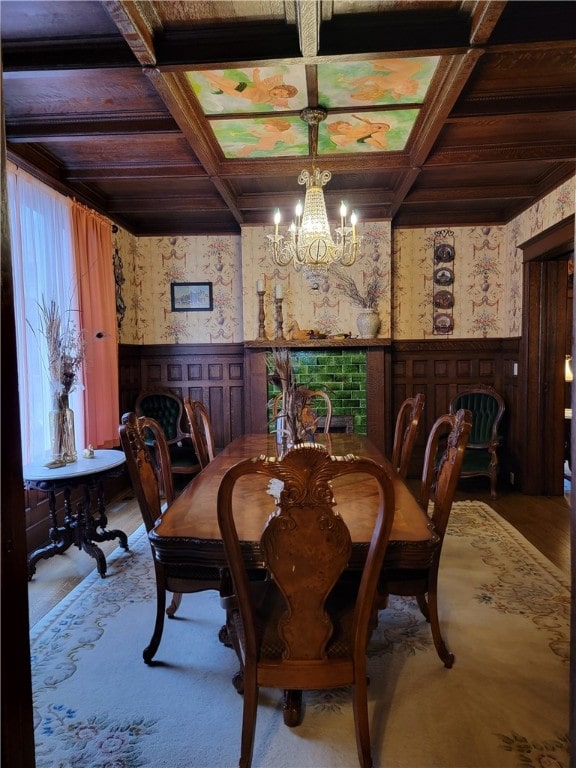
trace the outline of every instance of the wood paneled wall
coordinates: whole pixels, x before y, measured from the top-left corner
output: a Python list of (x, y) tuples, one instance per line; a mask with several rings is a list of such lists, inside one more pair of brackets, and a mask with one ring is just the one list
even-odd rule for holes
[(216, 447), (219, 450), (245, 431), (244, 424), (245, 401), (244, 344), (226, 344), (220, 345), (201, 344), (197, 345), (155, 345), (137, 346), (121, 345), (119, 350), (120, 400), (122, 413), (132, 410), (139, 391), (157, 387), (168, 388), (182, 398), (186, 396), (203, 402), (210, 414)]
[[(425, 393), (426, 400), (423, 421), (410, 470), (410, 476), (420, 477), (427, 434), (436, 418), (448, 411), (450, 399), (463, 387), (483, 382), (494, 386), (504, 397), (507, 409), (504, 424), (506, 440), (502, 456), (502, 479), (506, 482), (519, 465), (518, 427), (516, 423), (517, 405), (519, 339), (480, 340), (431, 340), (398, 342), (386, 347), (370, 349), (367, 358), (367, 388), (368, 434), (378, 447), (390, 456), (396, 414), (403, 399), (418, 392)], [(245, 431), (266, 430), (266, 373), (263, 350), (245, 349), (243, 344), (227, 345), (121, 345), (119, 349), (120, 395), (121, 414), (133, 409), (139, 390), (156, 386), (167, 387), (179, 395), (201, 400), (208, 407), (213, 426), (216, 445), (219, 450)], [(47, 503), (40, 493), (27, 495), (26, 519), (29, 550), (48, 542)], [(107, 488), (107, 498), (114, 498), (119, 488)]]
[[(367, 359), (367, 403), (369, 436), (387, 453), (391, 452), (395, 417), (403, 398), (422, 391), (426, 398), (424, 419), (415, 453), (411, 474), (419, 476), (427, 434), (436, 417), (448, 411), (450, 401), (460, 388), (480, 383), (493, 385), (504, 397), (507, 408), (504, 424), (506, 432), (505, 465), (506, 479), (518, 464), (517, 427), (515, 423), (520, 338), (467, 340), (441, 339), (395, 342), (390, 346), (370, 350)], [(208, 406), (218, 447), (222, 447), (242, 432), (266, 429), (266, 383), (265, 352), (238, 345), (165, 345), (120, 347), (120, 398), (122, 411), (132, 410), (139, 389), (159, 385), (202, 401)]]
[(436, 418), (449, 410), (450, 401), (458, 391), (466, 387), (481, 384), (493, 386), (504, 398), (506, 406), (503, 428), (505, 435), (505, 444), (501, 457), (502, 462), (501, 479), (509, 480), (509, 473), (514, 472), (518, 464), (517, 426), (516, 421), (520, 339), (507, 339), (459, 340), (433, 340), (397, 342), (392, 345), (391, 395), (393, 414), (397, 413), (401, 402), (407, 397), (422, 392), (426, 400), (422, 423), (409, 474), (415, 477), (420, 475), (427, 436)]

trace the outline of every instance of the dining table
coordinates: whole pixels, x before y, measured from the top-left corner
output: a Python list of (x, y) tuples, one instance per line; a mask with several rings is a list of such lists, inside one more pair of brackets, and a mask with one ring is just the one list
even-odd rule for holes
[[(148, 534), (155, 559), (163, 565), (169, 575), (193, 578), (197, 570), (208, 566), (226, 568), (227, 562), (217, 520), (217, 494), (223, 476), (230, 467), (246, 458), (278, 455), (276, 434), (245, 434), (233, 440), (199, 473), (188, 483)], [(426, 568), (430, 563), (437, 539), (431, 521), (407, 485), (393, 469), (391, 463), (366, 436), (359, 434), (316, 434), (315, 441), (325, 446), (332, 455), (368, 457), (388, 469), (393, 481), (395, 497), (395, 515), (383, 568)], [(364, 477), (346, 475), (333, 481), (334, 495), (338, 509), (349, 529), (352, 541), (352, 552), (348, 565), (348, 570), (361, 570), (367, 553), (378, 503), (378, 492), (376, 481), (368, 475)], [(235, 517), (241, 547), (248, 569), (265, 571), (266, 565), (259, 544), (264, 527), (275, 506), (274, 500), (267, 490), (269, 479), (260, 475), (251, 475), (238, 480), (236, 492), (242, 496)]]

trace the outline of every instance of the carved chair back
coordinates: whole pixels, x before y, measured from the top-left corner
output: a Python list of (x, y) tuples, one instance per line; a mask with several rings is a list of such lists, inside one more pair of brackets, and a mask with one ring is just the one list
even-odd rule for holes
[(418, 393), (414, 397), (406, 398), (401, 405), (397, 416), (394, 437), (392, 459), (392, 464), (402, 478), (406, 478), (416, 439), (425, 402), (425, 394)]
[[(394, 494), (391, 476), (373, 461), (352, 456), (334, 457), (318, 444), (303, 444), (292, 449), (281, 459), (262, 457), (243, 461), (228, 470), (221, 483), (218, 495), (218, 519), (234, 586), (235, 602), (228, 606), (228, 626), (233, 628), (232, 641), (242, 663), (244, 706), (240, 765), (249, 766), (253, 747), (259, 685), (284, 689), (286, 697), (284, 719), (287, 724), (296, 726), (301, 720), (301, 690), (306, 689), (330, 688), (353, 684), (358, 752), (361, 766), (371, 765), (367, 712), (366, 657), (377, 580), (387, 545), (394, 512)], [(379, 507), (360, 584), (339, 579), (346, 568), (351, 551), (351, 537), (346, 523), (335, 507), (338, 501), (337, 487), (332, 484), (339, 476), (356, 473), (360, 482), (372, 482), (366, 475), (375, 479), (379, 490)], [(260, 548), (271, 578), (257, 583), (249, 582), (234, 522), (235, 516), (243, 513), (242, 493), (235, 493), (248, 474), (262, 476), (262, 493), (271, 493), (271, 515), (261, 537)]]
[(185, 398), (184, 401), (184, 407), (196, 454), (203, 469), (215, 457), (215, 449), (213, 433), (210, 418), (207, 410), (202, 402)]

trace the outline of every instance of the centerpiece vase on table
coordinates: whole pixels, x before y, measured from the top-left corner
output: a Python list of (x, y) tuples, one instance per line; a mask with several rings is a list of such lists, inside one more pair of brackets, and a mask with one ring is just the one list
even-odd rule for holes
[(51, 457), (52, 461), (66, 464), (75, 462), (77, 459), (77, 453), (75, 441), (74, 412), (69, 406), (69, 399), (67, 394), (54, 395), (53, 402), (53, 408), (49, 414)]
[(306, 389), (297, 385), (294, 373), (291, 354), (288, 350), (281, 348), (272, 350), (272, 356), (274, 363), (273, 381), (280, 386), (282, 395), (281, 400), (281, 407), (276, 417), (275, 425), (277, 446), (280, 456), (299, 443), (307, 442), (311, 439), (302, 422), (302, 412), (307, 402)]

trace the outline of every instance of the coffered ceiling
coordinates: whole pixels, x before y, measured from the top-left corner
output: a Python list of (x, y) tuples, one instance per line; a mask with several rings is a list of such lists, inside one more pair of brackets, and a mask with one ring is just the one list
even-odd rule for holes
[[(287, 220), (303, 191), (296, 181), (301, 170), (315, 165), (333, 173), (325, 192), (329, 216), (336, 218), (341, 199), (357, 210), (361, 220), (393, 219), (394, 226), (486, 225), (503, 224), (576, 171), (576, 3), (454, 0), (263, 0), (63, 1), (4, 0), (0, 1), (5, 127), (9, 158), (62, 191), (97, 209), (136, 235), (237, 234), (243, 224), (270, 224), (278, 206)], [(320, 106), (326, 118), (310, 125), (300, 113)]]

